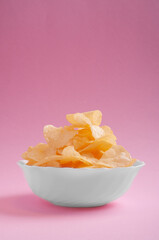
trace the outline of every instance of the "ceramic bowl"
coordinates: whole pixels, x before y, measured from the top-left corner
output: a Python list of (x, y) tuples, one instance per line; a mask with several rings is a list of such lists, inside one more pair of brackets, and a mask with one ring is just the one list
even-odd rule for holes
[(33, 193), (42, 198), (56, 205), (71, 207), (92, 207), (104, 205), (115, 200), (124, 194), (129, 188), (135, 177), (139, 171), (145, 164), (138, 160), (131, 167), (115, 168), (99, 168), (95, 169), (83, 168), (64, 168), (46, 167), (30, 166), (26, 165), (27, 160), (21, 160), (17, 163), (22, 169), (24, 173), (26, 179)]

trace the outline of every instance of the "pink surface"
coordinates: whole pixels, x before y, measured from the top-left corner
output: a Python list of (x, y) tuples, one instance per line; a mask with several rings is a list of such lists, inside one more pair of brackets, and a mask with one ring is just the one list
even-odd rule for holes
[[(0, 92), (1, 128), (0, 201), (0, 239), (4, 240), (15, 239), (77, 239), (112, 239), (146, 240), (159, 238), (158, 224), (159, 212), (159, 165), (158, 153), (159, 109), (158, 105), (159, 97), (159, 4), (157, 0), (126, 1), (122, 0), (105, 1), (77, 0), (79, 1), (67, 0), (51, 1), (35, 0), (8, 1), (0, 0), (0, 7)], [(146, 162), (146, 166), (140, 171), (131, 188), (123, 197), (103, 207), (88, 209), (73, 209), (58, 207), (44, 201), (33, 195), (16, 163), (20, 158), (21, 153), (30, 145), (34, 145), (43, 140), (42, 129), (44, 125), (51, 124), (59, 126), (66, 124), (65, 114), (69, 113), (87, 111), (99, 108), (103, 113), (103, 123), (111, 126), (118, 138), (118, 143), (123, 145), (131, 152), (132, 156)]]

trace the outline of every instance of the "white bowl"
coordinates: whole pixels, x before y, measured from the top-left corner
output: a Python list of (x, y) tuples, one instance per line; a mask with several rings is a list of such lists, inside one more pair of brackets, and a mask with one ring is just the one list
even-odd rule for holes
[(126, 192), (140, 169), (145, 165), (144, 162), (136, 161), (134, 165), (130, 167), (116, 168), (99, 168), (95, 169), (83, 168), (64, 168), (46, 167), (30, 166), (26, 165), (27, 160), (21, 160), (17, 163), (22, 169), (24, 173), (26, 179), (30, 187), (35, 194), (40, 197), (56, 205), (71, 207), (92, 207), (104, 205), (118, 198)]

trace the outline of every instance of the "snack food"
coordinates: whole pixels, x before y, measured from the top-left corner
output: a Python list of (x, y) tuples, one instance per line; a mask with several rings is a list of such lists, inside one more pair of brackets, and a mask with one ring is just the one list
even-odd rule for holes
[(132, 165), (136, 160), (132, 158), (130, 154), (121, 146), (116, 144), (116, 137), (110, 127), (106, 126), (100, 126), (102, 118), (102, 113), (98, 110), (88, 112), (71, 114), (66, 115), (66, 118), (71, 125), (57, 128), (55, 126), (51, 125), (44, 126), (43, 132), (46, 143), (40, 143), (33, 147), (29, 147), (27, 151), (22, 154), (22, 158), (28, 160), (27, 165), (33, 166), (50, 167), (59, 167), (82, 168), (104, 168), (127, 167)]

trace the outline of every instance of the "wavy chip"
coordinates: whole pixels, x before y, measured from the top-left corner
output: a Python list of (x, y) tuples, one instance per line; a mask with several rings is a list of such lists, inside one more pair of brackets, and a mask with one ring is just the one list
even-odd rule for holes
[(102, 128), (98, 126), (93, 125), (91, 126), (90, 126), (93, 138), (96, 139), (97, 139), (101, 138), (105, 136), (105, 132)]
[(89, 145), (89, 139), (86, 137), (81, 136), (77, 135), (73, 138), (72, 142), (72, 146), (73, 145), (76, 151), (80, 151), (79, 150), (84, 148)]
[(101, 126), (101, 127), (105, 133), (105, 138), (109, 139), (110, 142), (114, 145), (116, 145), (116, 139), (117, 139), (112, 130), (109, 126)]
[(43, 132), (46, 143), (40, 143), (33, 147), (29, 147), (27, 151), (22, 154), (22, 157), (27, 160), (27, 165), (31, 166), (46, 167), (58, 167), (81, 168), (104, 168), (127, 167), (133, 165), (136, 159), (132, 159), (129, 153), (121, 146), (116, 144), (116, 137), (110, 127), (105, 125), (104, 126), (100, 126), (102, 119), (102, 113), (98, 110), (88, 112), (71, 114), (67, 114), (66, 117), (68, 121), (72, 125), (61, 127), (56, 127), (52, 125), (48, 125), (44, 127)]
[(49, 166), (60, 167), (59, 161), (62, 157), (58, 155), (51, 155), (53, 156), (46, 157), (35, 163), (34, 166)]
[(80, 154), (80, 153), (75, 150), (73, 146), (67, 146), (69, 147), (64, 148), (62, 154), (62, 159), (59, 160), (59, 161), (61, 165), (70, 166), (70, 164), (75, 166), (79, 164), (83, 166), (88, 166), (92, 165), (92, 162), (87, 158), (81, 155)]
[(102, 118), (102, 114), (99, 110), (95, 110), (95, 111), (86, 112), (82, 113), (68, 114), (66, 115), (66, 119), (73, 125), (77, 127), (86, 127), (92, 125), (100, 125)]
[(98, 159), (102, 156), (103, 152), (107, 151), (110, 147), (111, 149), (112, 143), (107, 140), (108, 139), (102, 138), (101, 139), (97, 139), (91, 142), (88, 146), (78, 152), (82, 153), (80, 154), (85, 153), (91, 153)]
[(82, 113), (77, 113), (75, 114), (70, 114), (66, 115), (66, 118), (68, 121), (69, 122), (74, 126), (77, 127), (89, 127), (87, 126), (91, 125), (91, 121)]
[(105, 151), (104, 152), (108, 150), (110, 147), (111, 149), (112, 143), (110, 143), (107, 139), (103, 138), (99, 138), (101, 139), (97, 139), (93, 141), (85, 148), (80, 151), (82, 153), (86, 152), (85, 153), (89, 152), (93, 153), (95, 151), (99, 151), (97, 150), (101, 151)]
[(92, 125), (97, 125), (98, 127), (101, 123), (102, 119), (102, 115), (101, 111), (97, 110), (93, 111), (85, 112), (84, 115), (91, 121)]
[(51, 146), (56, 149), (56, 148), (60, 148), (67, 145), (72, 138), (76, 135), (77, 131), (71, 128), (67, 127), (61, 127), (57, 128), (52, 125), (48, 125), (46, 126), (45, 126), (43, 131), (46, 142)]
[(127, 167), (132, 165), (136, 160), (131, 158), (131, 156), (129, 152), (124, 149), (125, 148), (119, 145), (113, 145), (108, 151), (104, 152), (100, 160), (98, 161), (101, 162), (103, 164), (105, 164), (108, 168), (123, 167)]
[(101, 127), (94, 125), (90, 125), (90, 126), (86, 128), (82, 128), (78, 130), (78, 135), (81, 136), (88, 138), (90, 141), (96, 139), (100, 138), (105, 136), (105, 132)]
[(55, 153), (55, 149), (48, 146), (48, 144), (40, 143), (38, 144), (34, 147), (29, 147), (27, 151), (22, 154), (22, 158), (27, 159), (25, 160), (30, 160), (30, 163), (29, 164), (34, 161), (40, 161), (40, 160), (45, 158), (46, 157)]

